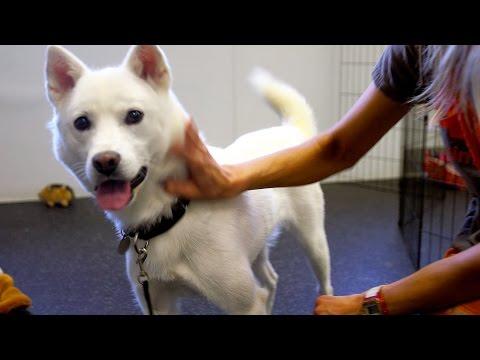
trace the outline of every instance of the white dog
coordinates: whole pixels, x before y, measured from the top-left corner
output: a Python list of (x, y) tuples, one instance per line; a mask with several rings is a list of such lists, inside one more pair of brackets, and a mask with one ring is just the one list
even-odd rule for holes
[[(85, 190), (95, 195), (98, 204), (121, 233), (133, 229), (150, 229), (175, 216), (172, 209), (177, 200), (162, 190), (161, 184), (169, 177), (183, 178), (187, 173), (184, 162), (168, 153), (173, 142), (183, 141), (184, 124), (189, 117), (173, 93), (171, 71), (164, 53), (158, 46), (133, 46), (121, 66), (94, 71), (88, 68), (70, 52), (59, 46), (49, 46), (47, 53), (46, 75), (48, 96), (55, 113), (51, 125), (55, 155), (79, 180)], [(280, 226), (294, 228), (325, 294), (332, 294), (329, 252), (324, 226), (324, 199), (320, 186), (316, 184), (300, 187), (248, 191), (232, 199), (213, 201), (193, 201), (187, 208), (184, 216), (168, 231), (148, 241), (148, 257), (141, 237), (131, 246), (129, 236), (125, 247), (128, 275), (143, 313), (164, 314), (178, 313), (177, 300), (192, 291), (200, 293), (229, 314), (270, 314), (273, 306), (278, 277), (269, 260), (268, 236)], [(255, 87), (285, 119), (284, 125), (247, 134), (225, 149), (210, 148), (217, 161), (224, 164), (243, 161), (299, 144), (315, 134), (314, 118), (311, 109), (300, 94), (259, 69), (252, 78)], [(148, 292), (139, 284), (148, 278)]]

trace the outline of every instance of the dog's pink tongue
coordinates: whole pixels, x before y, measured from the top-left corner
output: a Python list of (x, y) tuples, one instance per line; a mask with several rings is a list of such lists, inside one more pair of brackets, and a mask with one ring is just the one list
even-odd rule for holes
[(131, 196), (131, 188), (129, 183), (125, 181), (118, 181), (110, 180), (101, 184), (98, 188), (96, 192), (96, 198), (99, 205), (103, 210), (107, 210), (116, 211), (120, 210), (127, 206), (130, 200)]

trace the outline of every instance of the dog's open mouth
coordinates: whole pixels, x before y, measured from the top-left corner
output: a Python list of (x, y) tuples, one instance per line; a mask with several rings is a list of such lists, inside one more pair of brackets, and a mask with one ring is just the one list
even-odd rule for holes
[(141, 184), (145, 180), (148, 170), (146, 167), (142, 167), (132, 181), (118, 180), (108, 180), (100, 184), (96, 189), (96, 196), (97, 202), (102, 209), (106, 211), (118, 211), (123, 209), (129, 204), (133, 197), (133, 190)]

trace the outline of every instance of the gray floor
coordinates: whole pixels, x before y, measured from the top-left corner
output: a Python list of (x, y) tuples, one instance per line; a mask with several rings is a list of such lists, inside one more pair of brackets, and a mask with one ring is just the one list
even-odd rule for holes
[[(140, 315), (126, 278), (123, 258), (116, 253), (113, 228), (96, 208), (91, 200), (80, 200), (70, 209), (48, 209), (38, 203), (0, 205), (0, 265), (14, 277), (19, 287), (33, 298), (32, 314), (92, 314)], [(408, 257), (397, 227), (397, 195), (348, 185), (330, 184), (324, 186), (327, 212), (326, 223), (332, 258), (332, 281), (337, 295), (363, 291), (370, 287), (396, 280), (412, 272), (413, 268)], [(311, 314), (315, 297), (315, 279), (305, 257), (296, 243), (289, 234), (282, 234), (272, 254), (272, 262), (280, 277), (276, 303), (274, 309), (274, 314)], [(202, 298), (183, 300), (182, 306), (184, 314), (217, 314), (221, 312)]]

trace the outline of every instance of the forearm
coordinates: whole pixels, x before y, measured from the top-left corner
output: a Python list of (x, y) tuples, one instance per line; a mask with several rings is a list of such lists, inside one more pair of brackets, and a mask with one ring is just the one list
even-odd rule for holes
[(352, 166), (378, 142), (385, 133), (399, 121), (409, 111), (409, 106), (391, 100), (372, 84), (343, 119), (330, 130), (311, 139), (295, 147), (240, 164), (219, 166), (201, 140), (193, 123), (187, 123), (184, 144), (176, 144), (171, 147), (171, 153), (186, 160), (191, 175), (185, 180), (167, 180), (164, 185), (165, 190), (174, 196), (192, 199), (210, 199), (232, 197), (244, 191), (264, 188), (298, 186), (317, 182)]
[(284, 150), (274, 154), (260, 158), (238, 165), (235, 174), (237, 174), (236, 182), (238, 187), (244, 190), (278, 187), (297, 186), (317, 182), (349, 167), (352, 165), (347, 159), (340, 159), (337, 154), (334, 144), (331, 139), (330, 134), (326, 133), (317, 136), (306, 142), (298, 146)]
[(440, 260), (403, 279), (384, 287), (382, 291), (389, 310), (392, 315), (420, 312), (433, 312), (466, 302), (480, 299), (480, 246), (477, 245), (463, 252), (451, 257)]
[(304, 185), (322, 180), (352, 166), (372, 148), (409, 110), (409, 106), (395, 102), (388, 98), (372, 84), (365, 92), (343, 119), (327, 132), (319, 135), (299, 146), (242, 164), (236, 166), (232, 173), (236, 176), (234, 180), (235, 184), (241, 191), (262, 188)]

